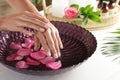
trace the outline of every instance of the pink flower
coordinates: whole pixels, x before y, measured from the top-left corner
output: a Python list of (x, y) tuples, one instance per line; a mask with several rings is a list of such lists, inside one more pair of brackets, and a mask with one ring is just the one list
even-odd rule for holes
[(25, 61), (18, 61), (15, 66), (17, 67), (15, 68), (22, 68), (26, 69), (30, 67), (29, 66)]
[(65, 11), (65, 16), (63, 17), (67, 18), (72, 19), (77, 17), (78, 13), (79, 13), (77, 9), (73, 7), (67, 7), (66, 9), (65, 7), (64, 13)]

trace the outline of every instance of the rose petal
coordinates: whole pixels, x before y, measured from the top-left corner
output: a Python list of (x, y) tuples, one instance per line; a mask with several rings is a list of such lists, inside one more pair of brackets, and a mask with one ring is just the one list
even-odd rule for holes
[(31, 65), (35, 65), (36, 66), (40, 65), (40, 62), (33, 60), (29, 58), (26, 59), (27, 64)]
[(40, 53), (46, 54), (45, 50), (42, 48), (40, 49)]
[(15, 60), (21, 60), (25, 57), (17, 55), (16, 55), (14, 59)]
[(34, 44), (34, 40), (31, 38), (26, 38), (25, 41), (25, 43), (23, 47), (27, 48), (31, 48)]
[(13, 49), (19, 49), (23, 47), (19, 44), (14, 42), (13, 42), (10, 44), (10, 48)]
[(18, 50), (17, 53), (18, 55), (23, 56), (28, 56), (31, 52), (32, 54), (32, 50), (30, 49), (24, 49), (22, 48)]
[(27, 44), (22, 44), (22, 47), (30, 49), (33, 45), (34, 44), (29, 44), (25, 43)]
[(22, 60), (23, 58), (23, 56), (20, 56), (16, 54), (12, 54), (6, 57), (7, 62), (8, 61), (9, 61)]
[(51, 62), (55, 62), (57, 60), (55, 58), (51, 57), (47, 57), (39, 61), (43, 64), (46, 64)]
[(38, 60), (44, 59), (46, 56), (46, 54), (42, 53), (40, 52), (42, 51), (38, 51), (38, 52), (31, 53), (30, 56), (35, 59)]
[(25, 38), (25, 43), (34, 44), (34, 39), (32, 38)]
[(16, 56), (16, 54), (12, 54), (6, 57), (7, 62), (8, 61), (14, 61), (14, 60)]
[(24, 61), (21, 61), (17, 62), (15, 66), (17, 67), (15, 68), (29, 68), (29, 65)]
[(34, 44), (34, 40), (31, 38), (25, 38), (25, 43), (21, 45), (23, 46), (21, 47), (29, 48), (30, 49)]
[(54, 70), (58, 70), (62, 65), (60, 61), (56, 62), (53, 62), (45, 64), (47, 65), (45, 66)]

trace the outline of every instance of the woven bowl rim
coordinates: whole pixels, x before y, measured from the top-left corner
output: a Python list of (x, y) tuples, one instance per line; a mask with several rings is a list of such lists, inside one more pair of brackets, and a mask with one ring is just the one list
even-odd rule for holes
[[(94, 35), (90, 32), (84, 28), (80, 27), (77, 27), (77, 24), (76, 27), (77, 28), (81, 28), (82, 29), (89, 33), (90, 33), (90, 34), (94, 39), (96, 41), (95, 44), (95, 48), (93, 52), (92, 51), (91, 55), (87, 57), (87, 58), (83, 60), (83, 62), (79, 62), (78, 64), (64, 68), (60, 68), (59, 70), (53, 71), (55, 70), (46, 71), (40, 71), (42, 70), (38, 71), (34, 70), (30, 70), (22, 69), (24, 70), (16, 68), (12, 66), (8, 65), (4, 63), (1, 63), (7, 67), (12, 69), (12, 67), (14, 71), (16, 69), (18, 71), (23, 71), (26, 72), (24, 71), (33, 72), (40, 73), (41, 72), (42, 74), (46, 73), (44, 74), (48, 73), (52, 73), (55, 74), (61, 72), (61, 71), (64, 72), (65, 70), (72, 69), (75, 67), (79, 66), (81, 64), (85, 61), (93, 54), (96, 49), (97, 45), (97, 42)], [(51, 21), (54, 22), (63, 23), (71, 25), (75, 27), (74, 24), (72, 24), (64, 22), (56, 21)], [(0, 62), (1, 62), (1, 61), (0, 60)], [(22, 73), (23, 73), (24, 72), (22, 72)], [(35, 73), (35, 75), (36, 75), (36, 74)]]

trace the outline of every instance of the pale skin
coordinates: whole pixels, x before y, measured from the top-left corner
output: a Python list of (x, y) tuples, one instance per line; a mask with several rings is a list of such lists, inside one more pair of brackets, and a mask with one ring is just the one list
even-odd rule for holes
[(41, 16), (38, 12), (38, 11), (30, 1), (31, 0), (6, 0), (10, 5), (18, 11), (18, 13), (12, 15), (0, 17), (0, 30), (1, 30), (18, 31), (24, 33), (28, 35), (32, 35), (33, 34), (24, 29), (25, 26), (27, 26), (34, 29), (35, 31), (35, 37), (34, 35), (35, 43), (35, 48), (33, 49), (38, 50), (40, 46), (40, 43), (44, 49), (45, 50), (47, 55), (49, 56), (53, 55), (52, 56), (56, 58), (60, 57), (61, 53), (60, 55), (60, 49), (64, 48), (63, 47), (59, 34), (58, 30), (50, 23), (50, 21), (43, 16)]

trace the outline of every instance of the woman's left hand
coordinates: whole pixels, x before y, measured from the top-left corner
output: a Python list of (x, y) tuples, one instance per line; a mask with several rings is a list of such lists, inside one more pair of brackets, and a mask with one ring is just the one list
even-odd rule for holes
[[(37, 32), (37, 38), (35, 35), (36, 39), (36, 42), (41, 44), (44, 49), (46, 52), (48, 56), (52, 56), (51, 55), (56, 58), (60, 57), (61, 56), (60, 49), (64, 48), (63, 47), (63, 45), (59, 35), (59, 33), (56, 27), (49, 22), (48, 23), (49, 27), (46, 31), (42, 33), (43, 32)], [(38, 46), (35, 48), (39, 49), (40, 46), (39, 45), (35, 45)], [(40, 36), (41, 35), (43, 36)], [(38, 42), (39, 41), (41, 42)]]

